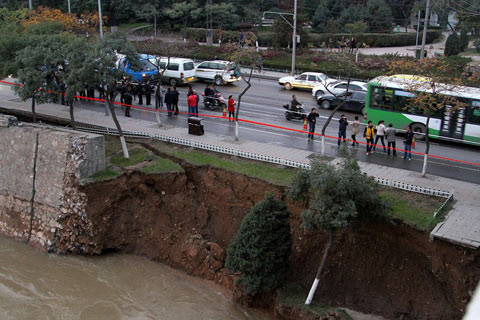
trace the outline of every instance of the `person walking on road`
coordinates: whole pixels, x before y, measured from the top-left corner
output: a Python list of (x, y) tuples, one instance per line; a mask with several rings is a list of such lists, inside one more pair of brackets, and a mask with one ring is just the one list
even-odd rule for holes
[(192, 93), (188, 96), (187, 100), (188, 106), (188, 112), (190, 117), (191, 117), (195, 116), (196, 100), (197, 99), (195, 94), (194, 93), (192, 89)]
[(360, 128), (359, 117), (357, 116), (355, 116), (355, 120), (352, 123), (352, 136), (351, 134), (352, 142), (352, 146), (355, 146), (359, 144), (356, 139), (356, 135), (360, 133)]
[(388, 126), (388, 127), (385, 132), (385, 136), (387, 141), (387, 149), (388, 147), (387, 153), (389, 157), (390, 154), (391, 149), (393, 151), (393, 155), (395, 158), (396, 154), (396, 140), (395, 142), (396, 136), (396, 129), (394, 128), (392, 123), (391, 122)]
[(373, 151), (375, 151), (378, 140), (380, 140), (383, 146), (384, 152), (386, 152), (387, 151), (385, 147), (385, 139), (384, 141), (386, 127), (385, 127), (383, 119), (378, 122), (378, 124), (376, 127), (376, 136), (373, 148)]
[(174, 114), (177, 115), (179, 114), (178, 102), (179, 100), (179, 93), (174, 85), (173, 90), (173, 105), (175, 112)]
[(130, 91), (127, 91), (124, 95), (124, 102), (126, 106), (125, 113), (125, 117), (131, 117), (130, 112), (133, 99), (133, 97)]
[(367, 157), (371, 153), (374, 142), (375, 132), (375, 128), (373, 125), (372, 121), (368, 121), (368, 124), (364, 131), (364, 136), (366, 139), (366, 153)]
[(308, 114), (307, 118), (309, 125), (309, 129), (308, 140), (314, 140), (314, 135), (316, 122), (316, 118), (320, 117), (318, 116), (320, 115), (316, 112), (316, 108), (312, 108), (311, 111), (312, 112)]
[(349, 124), (345, 115), (342, 114), (340, 119), (339, 120), (338, 142), (338, 145), (339, 147), (342, 140), (345, 144), (347, 142), (346, 139), (346, 133), (347, 127)]
[(173, 91), (172, 93), (170, 86), (169, 88), (168, 86), (167, 91), (165, 95), (165, 99), (164, 101), (165, 103), (167, 108), (168, 116), (172, 116), (173, 110)]
[(235, 102), (232, 95), (230, 95), (228, 99), (228, 113), (229, 122), (234, 121), (235, 117)]
[(411, 160), (412, 157), (411, 152), (411, 148), (414, 136), (414, 134), (412, 131), (410, 125), (407, 129), (407, 132), (405, 133), (404, 142), (404, 150), (405, 150), (404, 154), (403, 159), (406, 159), (408, 156), (408, 160)]

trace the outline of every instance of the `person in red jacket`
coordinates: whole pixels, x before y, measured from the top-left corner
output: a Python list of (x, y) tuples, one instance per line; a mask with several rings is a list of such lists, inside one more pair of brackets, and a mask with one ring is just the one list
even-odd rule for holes
[(235, 102), (232, 95), (230, 95), (228, 99), (228, 108), (229, 116), (228, 114), (229, 119), (229, 123), (231, 121), (234, 121), (235, 115)]
[(193, 91), (188, 97), (188, 101), (187, 99), (188, 104), (188, 108), (189, 116), (191, 117), (196, 116), (196, 112), (195, 114), (197, 102), (197, 97)]

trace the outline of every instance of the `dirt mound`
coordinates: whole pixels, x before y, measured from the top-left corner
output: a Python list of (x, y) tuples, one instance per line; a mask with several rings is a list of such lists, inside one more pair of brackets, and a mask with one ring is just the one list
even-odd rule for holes
[[(90, 240), (103, 250), (117, 250), (122, 252), (139, 254), (184, 270), (189, 273), (224, 284), (227, 288), (233, 288), (235, 277), (224, 268), (225, 251), (241, 221), (252, 205), (261, 200), (267, 192), (273, 192), (280, 198), (285, 199), (285, 190), (257, 179), (215, 168), (187, 166), (183, 165), (186, 173), (147, 175), (136, 172), (129, 172), (116, 180), (84, 186), (82, 191), (86, 193), (88, 198), (87, 212), (94, 228), (94, 239)], [(477, 252), (439, 241), (430, 243), (427, 235), (401, 224), (385, 223), (369, 223), (339, 234), (332, 249), (316, 298), (334, 305), (339, 305), (365, 312), (379, 314), (388, 318), (417, 319), (460, 319), (480, 276), (480, 265)], [(294, 243), (291, 258), (292, 271), (288, 279), (309, 286), (313, 280), (322, 252), (326, 237), (321, 233), (310, 233), (300, 228), (301, 206), (289, 202)]]

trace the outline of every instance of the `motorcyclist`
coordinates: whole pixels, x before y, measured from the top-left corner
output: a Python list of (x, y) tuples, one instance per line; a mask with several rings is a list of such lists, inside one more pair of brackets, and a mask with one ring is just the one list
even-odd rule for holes
[(213, 100), (212, 98), (215, 94), (213, 89), (211, 89), (209, 84), (208, 83), (204, 91), (205, 101), (211, 104), (215, 103), (214, 102), (214, 98)]
[(290, 110), (294, 112), (298, 112), (300, 110), (299, 106), (301, 106), (301, 103), (297, 101), (296, 95), (292, 95), (292, 99), (291, 104), (290, 103), (291, 108)]

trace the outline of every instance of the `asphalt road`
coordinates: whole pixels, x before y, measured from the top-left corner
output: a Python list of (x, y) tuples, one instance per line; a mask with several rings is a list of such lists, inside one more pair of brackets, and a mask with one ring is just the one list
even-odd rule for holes
[[(310, 92), (297, 90), (287, 91), (275, 81), (254, 78), (252, 82), (252, 86), (242, 99), (240, 110), (240, 118), (303, 131), (303, 123), (299, 120), (286, 121), (285, 116), (285, 109), (281, 106), (290, 102), (292, 94), (296, 94), (299, 101), (303, 103), (306, 111), (316, 106), (320, 115), (315, 132), (319, 133), (331, 111), (321, 109), (317, 105)], [(301, 149), (321, 153), (320, 136), (313, 142), (308, 142), (306, 134), (282, 129), (247, 123), (240, 123), (240, 139), (253, 140)], [(480, 184), (480, 166), (471, 165), (456, 161), (429, 158), (427, 173), (434, 175)], [(412, 161), (402, 159), (403, 153), (397, 151), (397, 157), (388, 156), (379, 147), (373, 155), (366, 156), (364, 144), (354, 148), (349, 147), (359, 160), (413, 171), (421, 172), (423, 163), (423, 156), (412, 154)], [(441, 141), (435, 141), (431, 143), (430, 154), (446, 158), (450, 158), (469, 162), (480, 163), (480, 147), (452, 143)], [(219, 135), (234, 136), (234, 124), (222, 119), (204, 117), (205, 130)], [(232, 85), (223, 86), (218, 88), (225, 98), (232, 94), (237, 102), (238, 96), (246, 86), (244, 82), (240, 81)], [(326, 135), (337, 136), (338, 128), (338, 118), (340, 114), (345, 114), (348, 120), (353, 120), (354, 116), (359, 116), (362, 122), (363, 118), (361, 114), (340, 111), (334, 118), (327, 129)], [(186, 114), (171, 117), (167, 117), (166, 113), (162, 113), (162, 120), (166, 125), (187, 127)], [(148, 111), (132, 109), (131, 116), (154, 122), (155, 118), (154, 114)], [(326, 154), (333, 156), (338, 155), (337, 139), (326, 139)], [(187, 112), (186, 95), (187, 87), (179, 87), (180, 95), (180, 112)], [(92, 102), (76, 103), (77, 107), (92, 109), (103, 110), (103, 104)], [(221, 116), (221, 111), (213, 111), (205, 110), (201, 100), (199, 110), (200, 114)], [(200, 95), (203, 91), (206, 84), (197, 82), (191, 85)], [(417, 141), (415, 152), (424, 152), (425, 144)], [(397, 138), (397, 148), (403, 148), (401, 137)], [(365, 141), (361, 133), (357, 140)], [(347, 138), (350, 138), (350, 129), (347, 129)], [(116, 112), (121, 117), (123, 112)]]

